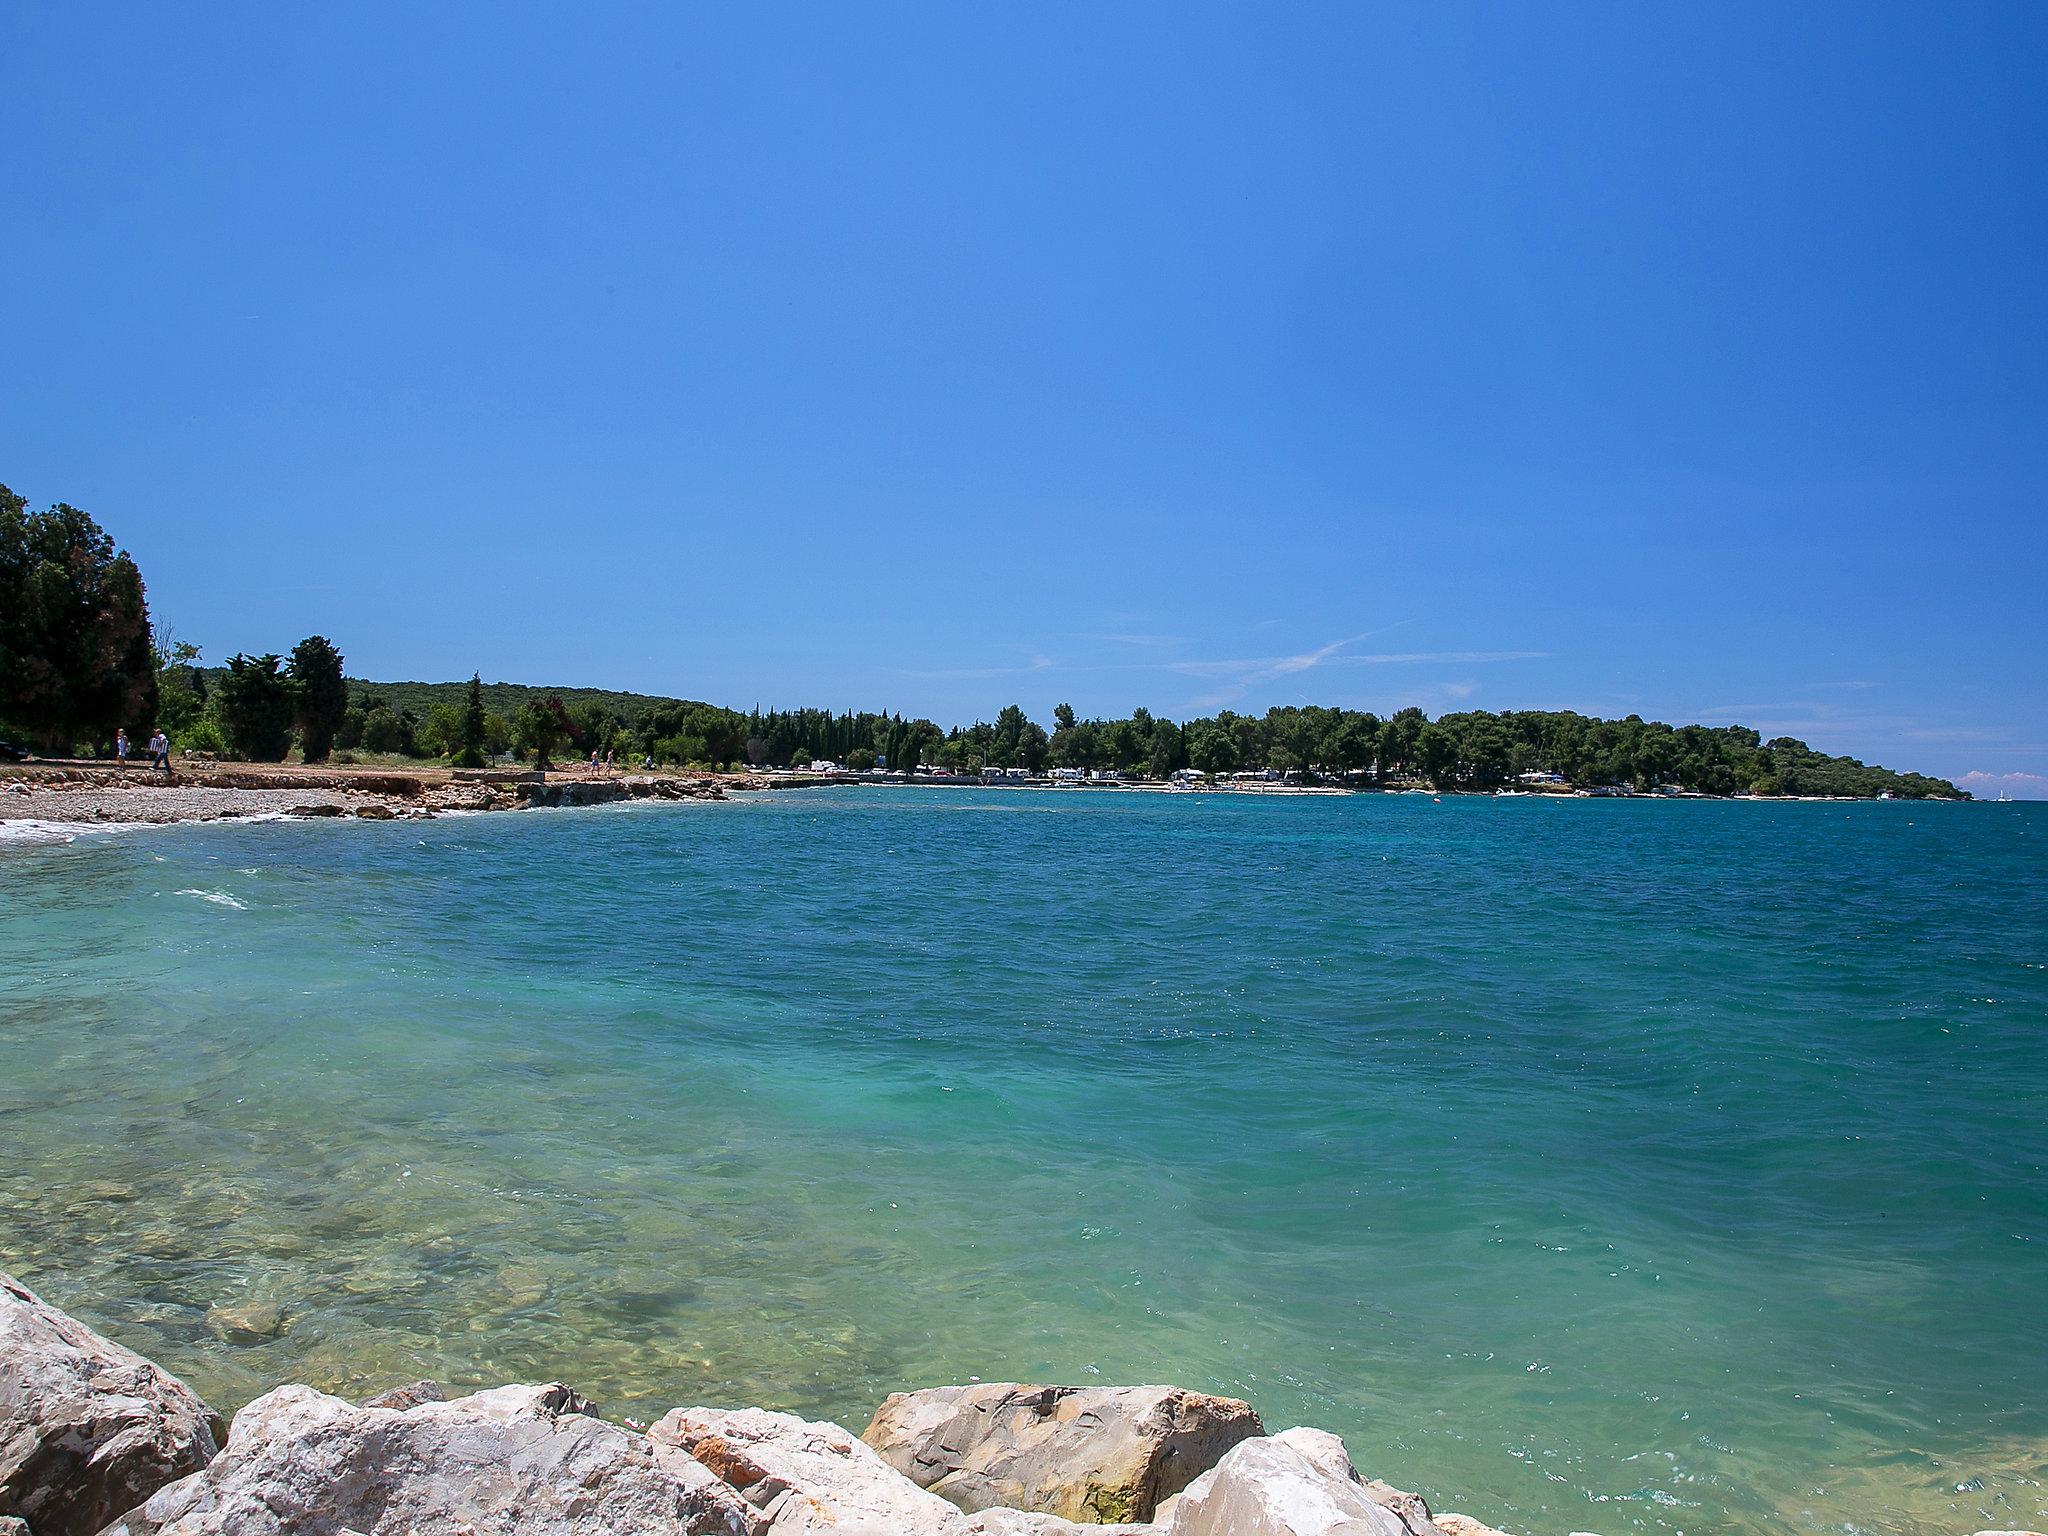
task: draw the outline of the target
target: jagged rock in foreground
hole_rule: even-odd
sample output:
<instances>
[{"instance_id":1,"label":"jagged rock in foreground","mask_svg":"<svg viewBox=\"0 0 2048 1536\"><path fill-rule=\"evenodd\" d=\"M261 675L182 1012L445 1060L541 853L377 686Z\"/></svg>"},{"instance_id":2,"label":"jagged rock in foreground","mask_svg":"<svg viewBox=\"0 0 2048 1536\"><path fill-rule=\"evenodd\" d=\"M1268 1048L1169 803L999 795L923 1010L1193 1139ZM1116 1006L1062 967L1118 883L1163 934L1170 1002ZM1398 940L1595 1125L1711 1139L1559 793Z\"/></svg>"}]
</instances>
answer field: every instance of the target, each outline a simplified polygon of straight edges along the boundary
<instances>
[{"instance_id":1,"label":"jagged rock in foreground","mask_svg":"<svg viewBox=\"0 0 2048 1536\"><path fill-rule=\"evenodd\" d=\"M1273 1437L1276 1443L1288 1446L1324 1476L1340 1483L1354 1484L1373 1502L1394 1515L1410 1536L1448 1536L1436 1522L1422 1497L1396 1488L1378 1479L1366 1479L1357 1471L1340 1436L1316 1428L1300 1427L1286 1430Z\"/></svg>"},{"instance_id":2,"label":"jagged rock in foreground","mask_svg":"<svg viewBox=\"0 0 2048 1536\"><path fill-rule=\"evenodd\" d=\"M1252 1536L1415 1536L1460 1536L1433 1516L1422 1497L1364 1477L1356 1469L1341 1438L1321 1429L1302 1427L1283 1430L1240 1459L1235 1451L1182 1496L1163 1505L1158 1518L1170 1536L1211 1536L1224 1531ZM1461 1536L1506 1536L1476 1522L1466 1521ZM1461 1515L1440 1518L1464 1522Z\"/></svg>"},{"instance_id":3,"label":"jagged rock in foreground","mask_svg":"<svg viewBox=\"0 0 2048 1536\"><path fill-rule=\"evenodd\" d=\"M206 1465L218 1451L220 1420L187 1384L46 1303L10 1275L0 1272L0 1515L25 1521L37 1536L88 1536L159 1488Z\"/></svg>"},{"instance_id":4,"label":"jagged rock in foreground","mask_svg":"<svg viewBox=\"0 0 2048 1536\"><path fill-rule=\"evenodd\" d=\"M1466 1515L1455 1513L1445 1513L1433 1516L1435 1525L1447 1536L1506 1536L1508 1534Z\"/></svg>"},{"instance_id":5,"label":"jagged rock in foreground","mask_svg":"<svg viewBox=\"0 0 2048 1536\"><path fill-rule=\"evenodd\" d=\"M1156 1526L1079 1524L1045 1513L998 1507L969 1515L924 1489L886 1463L876 1451L840 1427L764 1410L675 1409L648 1430L650 1440L685 1452L729 1484L760 1513L759 1536L830 1531L836 1536L1142 1536L1160 1536Z\"/></svg>"},{"instance_id":6,"label":"jagged rock in foreground","mask_svg":"<svg viewBox=\"0 0 2048 1536\"><path fill-rule=\"evenodd\" d=\"M763 1533L786 1533L830 1529L846 1532L890 1532L910 1536L957 1536L965 1524L958 1511L889 1468L875 1452L835 1424L807 1422L790 1415L754 1409L726 1410L690 1408L673 1410L648 1429L649 1441L682 1451L729 1485L758 1513Z\"/></svg>"},{"instance_id":7,"label":"jagged rock in foreground","mask_svg":"<svg viewBox=\"0 0 2048 1536\"><path fill-rule=\"evenodd\" d=\"M1409 1529L1400 1515L1380 1504L1357 1479L1335 1476L1320 1456L1314 1461L1284 1437L1245 1440L1172 1502L1165 1528L1170 1536L1407 1536Z\"/></svg>"},{"instance_id":8,"label":"jagged rock in foreground","mask_svg":"<svg viewBox=\"0 0 2048 1536\"><path fill-rule=\"evenodd\" d=\"M967 1512L1002 1507L1044 1512L1081 1522L1148 1521L1160 1501L1178 1492L1217 1463L1236 1444L1264 1433L1256 1413L1242 1401L1168 1387L1080 1388L989 1383L895 1394L886 1400L862 1436L893 1468Z\"/></svg>"},{"instance_id":9,"label":"jagged rock in foreground","mask_svg":"<svg viewBox=\"0 0 2048 1536\"><path fill-rule=\"evenodd\" d=\"M838 1426L760 1410L675 1409L643 1435L599 1420L590 1404L563 1385L503 1387L447 1402L434 1382L414 1382L356 1405L303 1386L283 1386L246 1406L228 1434L189 1387L0 1276L0 1536L773 1536L1491 1536L1502 1534L1460 1515L1433 1518L1421 1498L1359 1476L1340 1438L1315 1429L1290 1429L1268 1439L1248 1404L1168 1387L1078 1389L997 1384L895 1395L876 1416L865 1443Z\"/></svg>"},{"instance_id":10,"label":"jagged rock in foreground","mask_svg":"<svg viewBox=\"0 0 2048 1536\"><path fill-rule=\"evenodd\" d=\"M360 1407L302 1386L285 1386L257 1399L237 1414L223 1452L204 1470L162 1489L107 1530L106 1536L290 1536L347 1531L366 1536L472 1536L482 1529L531 1536L753 1536L754 1516L732 1489L683 1452L592 1417L593 1408L566 1386L507 1386L449 1402L419 1402L406 1409Z\"/></svg>"}]
</instances>

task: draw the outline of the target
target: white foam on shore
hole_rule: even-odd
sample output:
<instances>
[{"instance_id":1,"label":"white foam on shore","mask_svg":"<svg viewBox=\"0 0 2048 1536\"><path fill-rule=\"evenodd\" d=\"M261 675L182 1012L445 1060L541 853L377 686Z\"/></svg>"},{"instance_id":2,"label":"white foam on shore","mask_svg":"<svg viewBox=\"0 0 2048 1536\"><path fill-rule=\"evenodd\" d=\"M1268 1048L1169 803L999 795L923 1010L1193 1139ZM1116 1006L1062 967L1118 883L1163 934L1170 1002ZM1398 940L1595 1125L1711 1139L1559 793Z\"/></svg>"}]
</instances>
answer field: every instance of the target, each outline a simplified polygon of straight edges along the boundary
<instances>
[{"instance_id":1,"label":"white foam on shore","mask_svg":"<svg viewBox=\"0 0 2048 1536\"><path fill-rule=\"evenodd\" d=\"M326 818L300 817L278 809L244 813L203 816L172 816L161 819L133 819L98 821L72 821L55 819L0 816L0 845L65 844L87 835L110 836L127 833L156 832L185 827L217 827L225 825L264 823L308 823Z\"/></svg>"},{"instance_id":2,"label":"white foam on shore","mask_svg":"<svg viewBox=\"0 0 2048 1536\"><path fill-rule=\"evenodd\" d=\"M185 888L177 891L179 895L192 897L239 911L248 911L246 904L225 891L212 891L195 888Z\"/></svg>"},{"instance_id":3,"label":"white foam on shore","mask_svg":"<svg viewBox=\"0 0 2048 1536\"><path fill-rule=\"evenodd\" d=\"M119 831L118 825L23 818L0 819L0 843L39 844L68 843L83 835Z\"/></svg>"}]
</instances>

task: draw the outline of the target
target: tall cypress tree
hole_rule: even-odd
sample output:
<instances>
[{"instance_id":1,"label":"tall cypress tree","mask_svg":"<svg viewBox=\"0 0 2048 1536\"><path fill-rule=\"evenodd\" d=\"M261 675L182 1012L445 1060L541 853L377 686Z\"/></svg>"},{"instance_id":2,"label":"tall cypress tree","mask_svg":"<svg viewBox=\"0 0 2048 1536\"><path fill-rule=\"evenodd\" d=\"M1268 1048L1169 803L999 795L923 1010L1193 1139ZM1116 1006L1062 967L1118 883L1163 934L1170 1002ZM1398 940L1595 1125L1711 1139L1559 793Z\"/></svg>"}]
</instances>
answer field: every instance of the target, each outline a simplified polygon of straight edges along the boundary
<instances>
[{"instance_id":1,"label":"tall cypress tree","mask_svg":"<svg viewBox=\"0 0 2048 1536\"><path fill-rule=\"evenodd\" d=\"M466 768L479 768L485 765L484 747L486 731L486 719L481 690L480 674L473 674L468 687L460 725L459 750L455 758L455 765Z\"/></svg>"},{"instance_id":2,"label":"tall cypress tree","mask_svg":"<svg viewBox=\"0 0 2048 1536\"><path fill-rule=\"evenodd\" d=\"M302 640L292 651L289 668L294 695L296 722L300 733L303 758L308 763L325 761L332 750L334 739L349 706L341 653L323 636L314 635Z\"/></svg>"}]
</instances>

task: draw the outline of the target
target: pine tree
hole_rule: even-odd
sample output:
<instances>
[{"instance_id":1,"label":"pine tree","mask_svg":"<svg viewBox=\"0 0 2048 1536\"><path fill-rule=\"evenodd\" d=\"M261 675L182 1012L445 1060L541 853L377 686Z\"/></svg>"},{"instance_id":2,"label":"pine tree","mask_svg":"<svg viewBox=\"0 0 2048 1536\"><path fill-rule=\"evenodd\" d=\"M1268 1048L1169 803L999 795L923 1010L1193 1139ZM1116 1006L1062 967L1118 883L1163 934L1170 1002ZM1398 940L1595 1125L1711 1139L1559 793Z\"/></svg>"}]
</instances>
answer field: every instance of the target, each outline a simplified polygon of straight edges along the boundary
<instances>
[{"instance_id":1,"label":"pine tree","mask_svg":"<svg viewBox=\"0 0 2048 1536\"><path fill-rule=\"evenodd\" d=\"M282 658L273 653L255 659L240 654L230 659L227 674L221 681L213 708L231 753L243 760L259 762L282 762L289 748L295 701L291 682L280 673Z\"/></svg>"}]
</instances>

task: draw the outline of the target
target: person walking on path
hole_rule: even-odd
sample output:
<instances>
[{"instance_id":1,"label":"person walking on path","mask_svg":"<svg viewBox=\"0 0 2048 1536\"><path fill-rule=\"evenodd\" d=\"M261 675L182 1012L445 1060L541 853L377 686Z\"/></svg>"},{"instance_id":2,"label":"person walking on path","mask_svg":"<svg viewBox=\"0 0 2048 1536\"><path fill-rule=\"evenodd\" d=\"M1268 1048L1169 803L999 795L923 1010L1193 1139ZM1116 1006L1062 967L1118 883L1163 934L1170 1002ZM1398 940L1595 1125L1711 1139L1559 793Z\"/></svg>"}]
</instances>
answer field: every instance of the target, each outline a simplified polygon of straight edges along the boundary
<instances>
[{"instance_id":1,"label":"person walking on path","mask_svg":"<svg viewBox=\"0 0 2048 1536\"><path fill-rule=\"evenodd\" d=\"M161 769L167 776L171 771L169 760L170 743L166 733L159 726L149 739L148 746L154 769Z\"/></svg>"},{"instance_id":2,"label":"person walking on path","mask_svg":"<svg viewBox=\"0 0 2048 1536\"><path fill-rule=\"evenodd\" d=\"M115 743L115 753L119 770L125 772L130 750L130 744L124 728L118 728Z\"/></svg>"}]
</instances>

